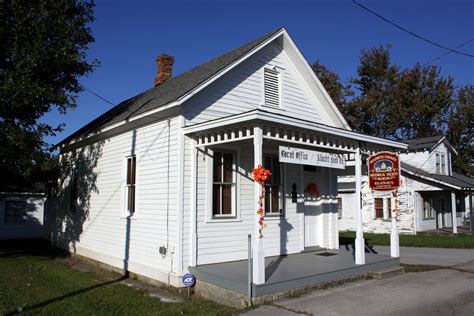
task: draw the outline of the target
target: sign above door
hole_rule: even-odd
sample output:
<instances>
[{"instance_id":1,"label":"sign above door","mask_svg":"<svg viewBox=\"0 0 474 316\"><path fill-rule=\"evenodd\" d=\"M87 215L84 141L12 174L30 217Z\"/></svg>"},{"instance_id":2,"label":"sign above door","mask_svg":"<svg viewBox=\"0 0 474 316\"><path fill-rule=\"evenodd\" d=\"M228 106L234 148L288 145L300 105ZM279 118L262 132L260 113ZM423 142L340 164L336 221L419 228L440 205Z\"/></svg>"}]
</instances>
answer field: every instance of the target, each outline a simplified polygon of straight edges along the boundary
<instances>
[{"instance_id":1,"label":"sign above door","mask_svg":"<svg viewBox=\"0 0 474 316\"><path fill-rule=\"evenodd\" d=\"M279 161L285 163L309 165L331 168L341 169L345 169L345 159L343 154L335 154L326 152L322 152L297 148L287 147L283 146L279 146Z\"/></svg>"}]
</instances>

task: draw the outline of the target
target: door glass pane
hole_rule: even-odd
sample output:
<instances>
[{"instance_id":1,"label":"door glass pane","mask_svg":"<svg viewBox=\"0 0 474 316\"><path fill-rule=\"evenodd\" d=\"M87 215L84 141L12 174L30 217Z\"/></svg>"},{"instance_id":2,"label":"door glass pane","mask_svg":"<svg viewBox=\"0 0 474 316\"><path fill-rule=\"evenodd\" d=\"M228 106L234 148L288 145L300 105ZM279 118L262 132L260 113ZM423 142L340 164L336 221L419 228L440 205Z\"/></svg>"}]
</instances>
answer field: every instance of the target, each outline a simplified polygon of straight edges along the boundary
<instances>
[{"instance_id":1,"label":"door glass pane","mask_svg":"<svg viewBox=\"0 0 474 316\"><path fill-rule=\"evenodd\" d=\"M270 206L271 204L270 197L271 191L270 193L271 188L267 186L267 187L264 188L266 189L265 192L264 207L264 211L268 213L271 212Z\"/></svg>"},{"instance_id":2,"label":"door glass pane","mask_svg":"<svg viewBox=\"0 0 474 316\"><path fill-rule=\"evenodd\" d=\"M223 201L222 206L222 214L231 215L232 213L232 185L230 184L226 184L222 185L222 197Z\"/></svg>"},{"instance_id":3,"label":"door glass pane","mask_svg":"<svg viewBox=\"0 0 474 316\"><path fill-rule=\"evenodd\" d=\"M233 157L232 153L225 153L223 154L224 162L224 178L223 182L230 183L232 183L233 179L232 175L233 161Z\"/></svg>"},{"instance_id":4,"label":"door glass pane","mask_svg":"<svg viewBox=\"0 0 474 316\"><path fill-rule=\"evenodd\" d=\"M280 211L279 199L280 187L277 185L271 187L271 200L272 198L271 207L272 207L271 212L274 213L279 213Z\"/></svg>"},{"instance_id":5,"label":"door glass pane","mask_svg":"<svg viewBox=\"0 0 474 316\"><path fill-rule=\"evenodd\" d=\"M221 182L222 178L222 154L220 153L214 153L213 166L213 181L216 182Z\"/></svg>"},{"instance_id":6,"label":"door glass pane","mask_svg":"<svg viewBox=\"0 0 474 316\"><path fill-rule=\"evenodd\" d=\"M221 204L221 203L220 184L214 184L213 187L213 215L217 215L220 214Z\"/></svg>"},{"instance_id":7,"label":"door glass pane","mask_svg":"<svg viewBox=\"0 0 474 316\"><path fill-rule=\"evenodd\" d=\"M273 181L270 182L273 184L281 184L280 179L280 165L278 161L278 158L274 158L273 161L273 167L271 171L272 172L272 176L269 178Z\"/></svg>"}]
</instances>

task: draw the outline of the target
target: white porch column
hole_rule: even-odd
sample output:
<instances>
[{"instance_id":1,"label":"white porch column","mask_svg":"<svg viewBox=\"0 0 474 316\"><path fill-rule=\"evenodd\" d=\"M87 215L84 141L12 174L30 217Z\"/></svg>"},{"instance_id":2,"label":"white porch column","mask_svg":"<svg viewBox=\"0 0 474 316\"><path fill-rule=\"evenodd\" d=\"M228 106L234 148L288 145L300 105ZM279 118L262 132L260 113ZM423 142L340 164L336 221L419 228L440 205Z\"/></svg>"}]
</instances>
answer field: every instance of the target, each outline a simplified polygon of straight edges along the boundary
<instances>
[{"instance_id":1,"label":"white porch column","mask_svg":"<svg viewBox=\"0 0 474 316\"><path fill-rule=\"evenodd\" d=\"M390 210L388 208L388 199L387 197L383 197L383 219L386 220L387 220L389 216L388 217L388 212L390 212Z\"/></svg>"},{"instance_id":2,"label":"white porch column","mask_svg":"<svg viewBox=\"0 0 474 316\"><path fill-rule=\"evenodd\" d=\"M469 192L469 197L470 215L470 230L473 231L474 231L474 214L473 201L472 196L473 198L473 193L471 192Z\"/></svg>"},{"instance_id":3,"label":"white porch column","mask_svg":"<svg viewBox=\"0 0 474 316\"><path fill-rule=\"evenodd\" d=\"M360 148L357 148L355 155L355 195L356 199L355 212L356 230L355 249L355 264L365 264L365 244L363 236L362 223L361 193L361 159Z\"/></svg>"},{"instance_id":4,"label":"white porch column","mask_svg":"<svg viewBox=\"0 0 474 316\"><path fill-rule=\"evenodd\" d=\"M452 220L452 224L453 234L457 234L458 233L457 228L456 208L456 196L455 192L451 192L451 202Z\"/></svg>"},{"instance_id":5,"label":"white porch column","mask_svg":"<svg viewBox=\"0 0 474 316\"><path fill-rule=\"evenodd\" d=\"M396 191L392 194L396 197L392 197L391 202L391 226L390 243L391 257L396 257L394 258L400 257L399 238L396 217L394 213L394 209L396 211L398 210L396 208L398 204L399 206L398 195Z\"/></svg>"},{"instance_id":6,"label":"white porch column","mask_svg":"<svg viewBox=\"0 0 474 316\"><path fill-rule=\"evenodd\" d=\"M255 210L254 229L253 236L254 240L253 253L253 284L265 284L265 258L263 240L259 238L259 228L258 221L260 216L256 212L259 207L258 203L258 199L261 193L261 189L260 185L256 182L254 182L254 196ZM262 147L263 143L263 137L262 128L258 126L254 126L254 167L256 167L263 164L263 151Z\"/></svg>"}]
</instances>

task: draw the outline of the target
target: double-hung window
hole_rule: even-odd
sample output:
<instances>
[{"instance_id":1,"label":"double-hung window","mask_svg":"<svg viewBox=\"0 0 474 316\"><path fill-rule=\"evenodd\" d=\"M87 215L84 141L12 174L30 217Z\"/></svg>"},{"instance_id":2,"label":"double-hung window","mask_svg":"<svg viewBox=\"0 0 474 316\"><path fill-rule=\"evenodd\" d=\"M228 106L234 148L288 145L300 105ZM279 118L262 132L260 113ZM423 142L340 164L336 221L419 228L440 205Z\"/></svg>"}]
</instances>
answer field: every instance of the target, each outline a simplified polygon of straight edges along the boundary
<instances>
[{"instance_id":1,"label":"double-hung window","mask_svg":"<svg viewBox=\"0 0 474 316\"><path fill-rule=\"evenodd\" d=\"M265 167L270 170L271 174L269 181L265 183L265 202L264 206L266 214L274 215L278 215L283 214L283 197L282 199L283 189L281 171L281 167L277 156L266 156L264 161Z\"/></svg>"},{"instance_id":2,"label":"double-hung window","mask_svg":"<svg viewBox=\"0 0 474 316\"><path fill-rule=\"evenodd\" d=\"M235 153L226 151L214 151L213 158L213 176L212 199L212 211L213 217L231 217L235 216L236 200L236 176L234 171L235 169Z\"/></svg>"},{"instance_id":3,"label":"double-hung window","mask_svg":"<svg viewBox=\"0 0 474 316\"><path fill-rule=\"evenodd\" d=\"M342 198L340 197L337 198L337 203L338 217L339 219L343 217L343 207Z\"/></svg>"},{"instance_id":4,"label":"double-hung window","mask_svg":"<svg viewBox=\"0 0 474 316\"><path fill-rule=\"evenodd\" d=\"M384 215L384 199L382 198L375 198L374 200L375 218L385 218ZM389 198L386 199L387 207L387 217L390 218L391 218L391 199Z\"/></svg>"},{"instance_id":5,"label":"double-hung window","mask_svg":"<svg viewBox=\"0 0 474 316\"><path fill-rule=\"evenodd\" d=\"M126 174L125 197L125 206L127 215L133 215L135 212L135 205L136 183L136 157L132 156L127 158L126 163Z\"/></svg>"},{"instance_id":6,"label":"double-hung window","mask_svg":"<svg viewBox=\"0 0 474 316\"><path fill-rule=\"evenodd\" d=\"M434 219L435 217L435 211L433 207L433 199L432 197L428 197L423 199L423 220Z\"/></svg>"},{"instance_id":7,"label":"double-hung window","mask_svg":"<svg viewBox=\"0 0 474 316\"><path fill-rule=\"evenodd\" d=\"M436 155L436 173L438 174L442 174L442 175L446 174L446 157L444 154L438 153Z\"/></svg>"}]
</instances>

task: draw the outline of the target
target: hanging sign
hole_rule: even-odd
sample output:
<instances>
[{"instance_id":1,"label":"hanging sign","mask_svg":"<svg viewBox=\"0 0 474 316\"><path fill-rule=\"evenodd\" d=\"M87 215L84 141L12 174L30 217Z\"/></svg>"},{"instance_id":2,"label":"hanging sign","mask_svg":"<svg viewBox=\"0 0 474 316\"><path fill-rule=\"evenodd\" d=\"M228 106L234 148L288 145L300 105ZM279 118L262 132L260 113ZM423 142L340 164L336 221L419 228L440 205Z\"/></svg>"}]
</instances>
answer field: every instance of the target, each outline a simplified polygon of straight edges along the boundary
<instances>
[{"instance_id":1,"label":"hanging sign","mask_svg":"<svg viewBox=\"0 0 474 316\"><path fill-rule=\"evenodd\" d=\"M376 191L392 191L397 190L400 186L400 161L397 153L382 151L384 152L379 152L373 155L369 156L368 161L368 168L369 186L371 190Z\"/></svg>"},{"instance_id":2,"label":"hanging sign","mask_svg":"<svg viewBox=\"0 0 474 316\"><path fill-rule=\"evenodd\" d=\"M332 168L341 169L345 169L345 159L343 154L335 154L326 152L322 152L309 150L296 148L281 146L279 146L279 161L286 163L309 165Z\"/></svg>"}]
</instances>

